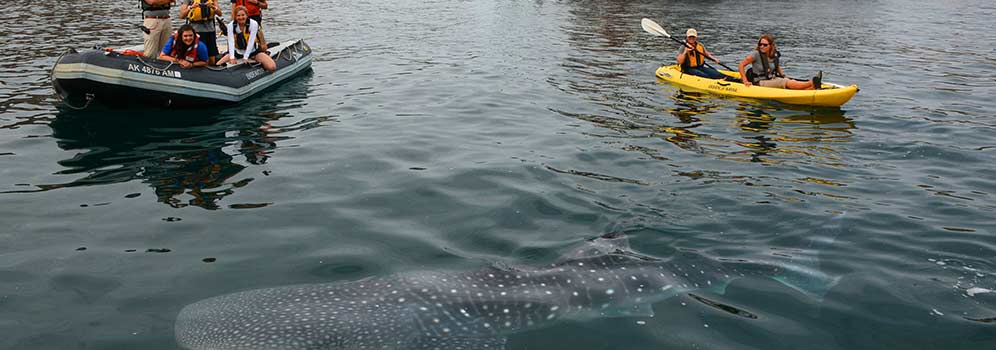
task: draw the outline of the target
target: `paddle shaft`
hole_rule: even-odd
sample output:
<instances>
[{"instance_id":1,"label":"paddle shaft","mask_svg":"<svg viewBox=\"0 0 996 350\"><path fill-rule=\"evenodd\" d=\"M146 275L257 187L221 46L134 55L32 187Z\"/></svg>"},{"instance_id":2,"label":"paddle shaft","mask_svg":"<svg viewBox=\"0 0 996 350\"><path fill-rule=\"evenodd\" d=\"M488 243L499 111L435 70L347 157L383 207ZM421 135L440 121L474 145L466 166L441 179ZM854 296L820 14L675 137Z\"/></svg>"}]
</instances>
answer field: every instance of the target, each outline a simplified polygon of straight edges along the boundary
<instances>
[{"instance_id":1,"label":"paddle shaft","mask_svg":"<svg viewBox=\"0 0 996 350\"><path fill-rule=\"evenodd\" d=\"M699 51L689 45L686 41L682 41L675 38L671 36L666 36L670 39L681 44L687 48L689 48L697 52L702 55L705 56L705 54L701 51ZM716 62L719 64L723 67L730 71L739 71L729 67L722 63L721 63ZM715 68L710 65L707 63L703 63L707 66L711 68Z\"/></svg>"}]
</instances>

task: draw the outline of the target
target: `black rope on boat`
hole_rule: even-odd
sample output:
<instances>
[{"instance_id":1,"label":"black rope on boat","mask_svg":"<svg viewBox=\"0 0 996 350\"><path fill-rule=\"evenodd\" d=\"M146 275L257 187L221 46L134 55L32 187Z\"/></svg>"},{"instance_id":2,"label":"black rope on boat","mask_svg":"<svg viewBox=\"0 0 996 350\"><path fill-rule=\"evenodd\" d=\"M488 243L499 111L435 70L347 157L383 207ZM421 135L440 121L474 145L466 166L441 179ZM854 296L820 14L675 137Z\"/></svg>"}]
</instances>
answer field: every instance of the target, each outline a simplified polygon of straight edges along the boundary
<instances>
[{"instance_id":1,"label":"black rope on boat","mask_svg":"<svg viewBox=\"0 0 996 350\"><path fill-rule=\"evenodd\" d=\"M143 59L144 56L137 56L137 59L146 66L156 70L160 73L162 73L168 70L174 63L175 62L169 62L169 63L166 67L162 68L155 67L144 60Z\"/></svg>"},{"instance_id":2,"label":"black rope on boat","mask_svg":"<svg viewBox=\"0 0 996 350\"><path fill-rule=\"evenodd\" d=\"M290 58L285 59L289 61L296 62L299 58L295 54L301 52L297 49L298 47L298 43L292 44L294 45L289 45L277 52L276 56L273 61L278 61L285 51L291 51Z\"/></svg>"},{"instance_id":3,"label":"black rope on boat","mask_svg":"<svg viewBox=\"0 0 996 350\"><path fill-rule=\"evenodd\" d=\"M94 94L90 93L86 93L85 98L86 96L86 101L84 105L81 107L76 107L69 103L68 99L64 99L64 104L72 109L77 110L83 110L87 108L95 98Z\"/></svg>"},{"instance_id":4,"label":"black rope on boat","mask_svg":"<svg viewBox=\"0 0 996 350\"><path fill-rule=\"evenodd\" d=\"M55 79L54 72L56 68L66 54L73 53L76 51L70 48L68 48L58 56L55 63L50 71L50 78L53 82Z\"/></svg>"}]
</instances>

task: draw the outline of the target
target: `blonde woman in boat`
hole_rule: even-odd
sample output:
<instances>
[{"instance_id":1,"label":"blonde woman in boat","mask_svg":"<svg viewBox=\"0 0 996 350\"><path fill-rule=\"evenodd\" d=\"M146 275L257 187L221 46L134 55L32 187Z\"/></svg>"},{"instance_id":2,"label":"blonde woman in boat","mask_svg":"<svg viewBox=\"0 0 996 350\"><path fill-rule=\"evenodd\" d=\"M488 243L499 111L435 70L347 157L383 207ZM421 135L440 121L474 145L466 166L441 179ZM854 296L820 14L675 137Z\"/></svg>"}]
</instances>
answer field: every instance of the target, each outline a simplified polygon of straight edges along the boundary
<instances>
[{"instance_id":1,"label":"blonde woman in boat","mask_svg":"<svg viewBox=\"0 0 996 350\"><path fill-rule=\"evenodd\" d=\"M251 59L261 63L264 69L271 72L276 71L276 64L267 52L267 45L259 25L256 21L249 18L247 9L243 6L237 6L235 9L235 20L227 25L229 53L219 60L218 64L222 65L230 61L239 62L239 55L244 60Z\"/></svg>"},{"instance_id":2,"label":"blonde woman in boat","mask_svg":"<svg viewBox=\"0 0 996 350\"><path fill-rule=\"evenodd\" d=\"M774 37L770 34L763 34L758 40L756 48L739 64L739 70L743 84L747 86L756 85L764 87L798 90L817 89L821 86L822 72L811 80L802 81L786 78L779 63L780 55L776 48ZM750 64L750 69L744 70Z\"/></svg>"}]
</instances>

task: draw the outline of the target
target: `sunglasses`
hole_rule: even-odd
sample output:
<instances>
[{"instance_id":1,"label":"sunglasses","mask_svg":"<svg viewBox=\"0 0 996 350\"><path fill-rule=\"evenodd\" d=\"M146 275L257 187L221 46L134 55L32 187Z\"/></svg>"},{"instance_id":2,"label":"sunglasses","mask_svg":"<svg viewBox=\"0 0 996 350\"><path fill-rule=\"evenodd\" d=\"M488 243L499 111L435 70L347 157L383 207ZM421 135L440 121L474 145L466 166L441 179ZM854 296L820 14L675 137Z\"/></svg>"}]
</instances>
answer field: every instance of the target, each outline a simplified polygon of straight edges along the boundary
<instances>
[{"instance_id":1,"label":"sunglasses","mask_svg":"<svg viewBox=\"0 0 996 350\"><path fill-rule=\"evenodd\" d=\"M769 46L769 44L767 43L759 43L758 46L765 47Z\"/></svg>"}]
</instances>

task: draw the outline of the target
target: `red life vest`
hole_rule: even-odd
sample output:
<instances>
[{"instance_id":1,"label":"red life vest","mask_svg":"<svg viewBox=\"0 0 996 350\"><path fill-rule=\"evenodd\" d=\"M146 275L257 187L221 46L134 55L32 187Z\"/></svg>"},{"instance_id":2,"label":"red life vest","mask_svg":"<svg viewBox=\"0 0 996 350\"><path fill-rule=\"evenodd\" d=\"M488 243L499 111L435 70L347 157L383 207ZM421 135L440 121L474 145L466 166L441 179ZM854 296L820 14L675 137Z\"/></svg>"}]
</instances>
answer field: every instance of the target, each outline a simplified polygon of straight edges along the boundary
<instances>
[{"instance_id":1,"label":"red life vest","mask_svg":"<svg viewBox=\"0 0 996 350\"><path fill-rule=\"evenodd\" d=\"M197 56L198 46L200 42L199 40L199 36L195 32L194 44L188 47L186 52L181 55L177 53L178 47L177 43L182 42L179 31L174 33L172 50L169 56L176 58L182 58L190 62L197 62Z\"/></svg>"},{"instance_id":2,"label":"red life vest","mask_svg":"<svg viewBox=\"0 0 996 350\"><path fill-rule=\"evenodd\" d=\"M261 16L261 9L258 5L249 3L248 0L235 0L234 3L235 6L242 6L246 7L248 16Z\"/></svg>"}]
</instances>

